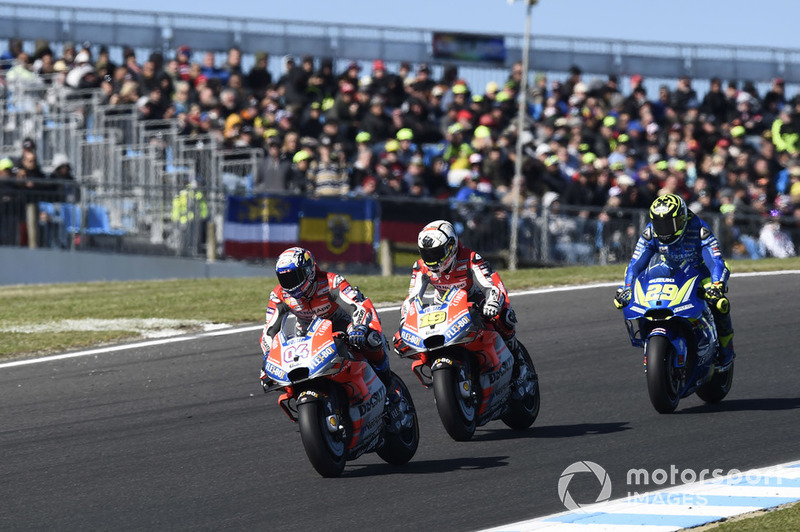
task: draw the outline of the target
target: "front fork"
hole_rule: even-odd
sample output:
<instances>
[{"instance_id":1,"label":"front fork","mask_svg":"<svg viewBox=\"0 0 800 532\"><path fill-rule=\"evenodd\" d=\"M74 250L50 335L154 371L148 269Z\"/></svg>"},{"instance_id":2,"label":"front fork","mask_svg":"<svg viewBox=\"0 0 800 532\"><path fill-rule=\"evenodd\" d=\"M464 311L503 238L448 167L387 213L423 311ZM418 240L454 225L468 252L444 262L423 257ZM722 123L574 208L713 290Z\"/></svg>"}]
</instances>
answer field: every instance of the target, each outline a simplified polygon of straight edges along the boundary
<instances>
[{"instance_id":1,"label":"front fork","mask_svg":"<svg viewBox=\"0 0 800 532\"><path fill-rule=\"evenodd\" d=\"M685 368L688 355L688 347L685 339L681 336L668 329L656 328L648 336L644 344L643 364L646 372L647 370L647 346L651 338L655 336L663 336L668 340L675 350L675 356L672 362L673 367L678 368Z\"/></svg>"},{"instance_id":2,"label":"front fork","mask_svg":"<svg viewBox=\"0 0 800 532\"><path fill-rule=\"evenodd\" d=\"M326 417L326 426L331 433L344 433L345 428L342 422L342 419L338 409L336 399L332 396L316 390L304 390L295 395L295 390L290 386L286 386L284 393L278 398L279 405L293 423L298 421L297 407L302 404L313 401L319 401L325 403Z\"/></svg>"},{"instance_id":3,"label":"front fork","mask_svg":"<svg viewBox=\"0 0 800 532\"><path fill-rule=\"evenodd\" d=\"M462 398L466 401L472 401L472 405L476 403L477 399L472 380L472 375L468 368L465 364L456 362L449 358L445 357L439 357L431 365L431 372L443 370L448 370L452 369L456 371L459 392Z\"/></svg>"}]
</instances>

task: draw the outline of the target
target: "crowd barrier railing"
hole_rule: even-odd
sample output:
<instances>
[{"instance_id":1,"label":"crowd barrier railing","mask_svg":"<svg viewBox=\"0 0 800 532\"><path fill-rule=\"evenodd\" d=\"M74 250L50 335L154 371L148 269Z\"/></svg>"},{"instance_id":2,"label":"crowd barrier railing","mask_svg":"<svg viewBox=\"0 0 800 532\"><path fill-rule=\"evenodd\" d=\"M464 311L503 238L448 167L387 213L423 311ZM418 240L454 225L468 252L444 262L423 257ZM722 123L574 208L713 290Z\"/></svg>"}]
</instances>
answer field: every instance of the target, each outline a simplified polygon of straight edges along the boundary
<instances>
[{"instance_id":1,"label":"crowd barrier railing","mask_svg":"<svg viewBox=\"0 0 800 532\"><path fill-rule=\"evenodd\" d=\"M122 171L150 175L148 186L124 181L92 181L87 177L81 181L29 180L23 184L0 178L0 245L151 254L234 260L225 255L226 209L230 196L227 189L207 187L193 179L195 160L176 160L169 167L143 149L139 156L120 156ZM518 264L523 268L567 265L626 264L631 258L637 241L648 220L647 210L568 206L544 207L534 204L521 209L518 237ZM361 235L357 238L375 245L374 262L362 265L388 275L397 270L400 254L416 253L416 234L427 222L441 217L452 221L463 244L480 252L498 269L509 265L511 207L502 203L464 203L436 200L423 201L400 197L378 198L371 229L374 238ZM700 214L716 235L725 258L750 259L797 256L800 245L800 219L736 212L725 215L710 212ZM346 238L353 220L337 215L326 221L304 225L304 237L326 243ZM264 215L268 216L280 211L277 201L266 206L275 208ZM372 201L376 198L341 198L357 202ZM319 216L319 213L298 214L302 216ZM274 259L267 254L258 260ZM300 197L273 195L277 198Z\"/></svg>"}]
</instances>

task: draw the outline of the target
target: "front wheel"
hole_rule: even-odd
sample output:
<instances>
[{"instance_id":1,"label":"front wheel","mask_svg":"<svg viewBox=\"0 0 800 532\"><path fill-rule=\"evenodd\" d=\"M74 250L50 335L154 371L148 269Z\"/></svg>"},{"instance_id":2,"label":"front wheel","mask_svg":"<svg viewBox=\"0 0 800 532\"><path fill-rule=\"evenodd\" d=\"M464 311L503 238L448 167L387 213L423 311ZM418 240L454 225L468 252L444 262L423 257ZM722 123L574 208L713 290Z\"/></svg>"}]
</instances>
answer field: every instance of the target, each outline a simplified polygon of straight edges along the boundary
<instances>
[{"instance_id":1,"label":"front wheel","mask_svg":"<svg viewBox=\"0 0 800 532\"><path fill-rule=\"evenodd\" d=\"M649 396L652 404L657 411L663 414L672 413L677 407L682 389L682 370L673 366L674 349L669 339L663 336L653 336L648 339L646 350L647 363L646 372Z\"/></svg>"},{"instance_id":2,"label":"front wheel","mask_svg":"<svg viewBox=\"0 0 800 532\"><path fill-rule=\"evenodd\" d=\"M338 477L343 472L346 460L345 443L339 432L331 432L328 428L328 415L325 408L325 403L317 400L298 405L298 420L302 443L309 460L316 471L324 477Z\"/></svg>"},{"instance_id":3,"label":"front wheel","mask_svg":"<svg viewBox=\"0 0 800 532\"><path fill-rule=\"evenodd\" d=\"M406 425L401 425L399 432L386 432L384 444L377 452L381 459L392 465L402 465L411 460L417 450L419 442L419 429L418 420L414 404L409 391L404 382L396 374L392 373L393 384L400 393L402 398L399 404L395 406L402 420L407 420Z\"/></svg>"},{"instance_id":4,"label":"front wheel","mask_svg":"<svg viewBox=\"0 0 800 532\"><path fill-rule=\"evenodd\" d=\"M468 358L465 358L461 366L457 365L444 369L440 369L433 372L434 397L438 412L443 425L448 434L456 441L467 441L471 439L476 429L476 410L472 393L473 381Z\"/></svg>"},{"instance_id":5,"label":"front wheel","mask_svg":"<svg viewBox=\"0 0 800 532\"><path fill-rule=\"evenodd\" d=\"M531 358L525 346L519 343L526 366L524 375L521 383L512 382L512 386L522 386L525 391L520 399L511 399L508 410L501 418L503 422L509 427L515 430L524 430L531 426L535 421L538 416L540 405L540 395L538 377ZM523 368L515 368L515 381L520 378L519 375Z\"/></svg>"},{"instance_id":6,"label":"front wheel","mask_svg":"<svg viewBox=\"0 0 800 532\"><path fill-rule=\"evenodd\" d=\"M734 362L732 361L729 368L723 372L715 372L710 381L698 387L696 392L699 398L708 403L715 403L719 402L726 397L730 390L732 385L734 369Z\"/></svg>"}]
</instances>

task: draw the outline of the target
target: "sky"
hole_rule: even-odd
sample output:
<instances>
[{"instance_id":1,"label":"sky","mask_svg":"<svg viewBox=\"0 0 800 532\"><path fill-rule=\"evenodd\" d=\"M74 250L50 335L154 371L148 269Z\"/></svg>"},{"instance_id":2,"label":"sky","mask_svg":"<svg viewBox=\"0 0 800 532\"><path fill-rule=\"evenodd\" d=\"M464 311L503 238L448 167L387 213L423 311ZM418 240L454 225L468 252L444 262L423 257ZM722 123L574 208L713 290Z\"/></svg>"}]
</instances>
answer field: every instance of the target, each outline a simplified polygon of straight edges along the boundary
<instances>
[{"instance_id":1,"label":"sky","mask_svg":"<svg viewBox=\"0 0 800 532\"><path fill-rule=\"evenodd\" d=\"M532 10L532 34L572 37L584 37L663 42L728 44L800 49L800 31L796 28L800 17L800 1L794 0L659 0L539 0ZM118 8L140 11L188 13L187 6L196 14L241 16L299 21L341 23L447 30L482 33L523 34L525 26L525 2L521 0L511 3L507 0L263 0L139 0L121 3L117 0L34 0L37 4L69 7Z\"/></svg>"}]
</instances>

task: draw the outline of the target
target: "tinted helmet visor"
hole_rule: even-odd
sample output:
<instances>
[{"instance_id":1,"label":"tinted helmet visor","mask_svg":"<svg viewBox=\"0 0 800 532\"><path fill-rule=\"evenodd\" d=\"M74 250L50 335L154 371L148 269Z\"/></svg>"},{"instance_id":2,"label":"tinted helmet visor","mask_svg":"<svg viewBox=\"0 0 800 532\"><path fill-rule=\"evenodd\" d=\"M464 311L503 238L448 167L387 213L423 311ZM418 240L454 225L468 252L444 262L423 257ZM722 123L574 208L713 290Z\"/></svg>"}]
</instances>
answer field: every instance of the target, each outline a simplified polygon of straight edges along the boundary
<instances>
[{"instance_id":1,"label":"tinted helmet visor","mask_svg":"<svg viewBox=\"0 0 800 532\"><path fill-rule=\"evenodd\" d=\"M442 263L446 255L446 246L438 246L431 248L419 248L420 256L425 264L430 267L437 267Z\"/></svg>"}]
</instances>

